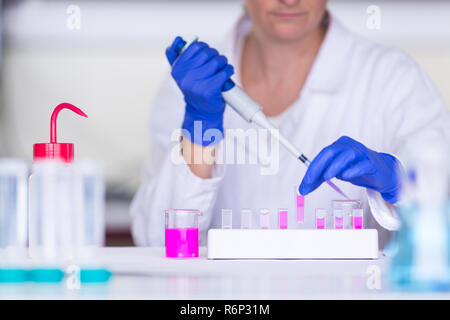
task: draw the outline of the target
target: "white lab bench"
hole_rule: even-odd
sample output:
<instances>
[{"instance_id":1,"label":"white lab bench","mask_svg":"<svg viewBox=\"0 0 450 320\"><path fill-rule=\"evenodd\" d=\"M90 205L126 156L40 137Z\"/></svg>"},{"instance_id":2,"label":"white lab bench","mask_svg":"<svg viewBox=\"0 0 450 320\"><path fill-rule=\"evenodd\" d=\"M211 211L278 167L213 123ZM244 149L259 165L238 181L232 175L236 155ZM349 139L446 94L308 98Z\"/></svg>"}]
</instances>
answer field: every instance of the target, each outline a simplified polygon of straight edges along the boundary
<instances>
[{"instance_id":1,"label":"white lab bench","mask_svg":"<svg viewBox=\"0 0 450 320\"><path fill-rule=\"evenodd\" d=\"M206 248L201 248L199 259L167 259L164 255L164 248L128 247L107 247L101 249L96 256L97 261L111 270L114 275L107 284L82 284L80 289L69 289L67 281L57 284L0 284L0 299L410 299L450 299L450 293L408 293L395 291L388 287L386 270L389 264L389 259L380 254L380 258L374 260L206 260Z\"/></svg>"}]
</instances>

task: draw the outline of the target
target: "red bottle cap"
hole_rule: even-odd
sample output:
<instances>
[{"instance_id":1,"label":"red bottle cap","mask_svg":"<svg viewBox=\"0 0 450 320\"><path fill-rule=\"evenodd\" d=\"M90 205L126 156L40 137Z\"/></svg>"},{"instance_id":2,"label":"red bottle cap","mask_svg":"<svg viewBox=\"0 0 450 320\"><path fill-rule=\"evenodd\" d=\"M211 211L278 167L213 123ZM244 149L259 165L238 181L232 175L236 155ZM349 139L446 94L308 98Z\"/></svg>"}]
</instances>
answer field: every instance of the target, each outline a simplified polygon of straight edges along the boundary
<instances>
[{"instance_id":1,"label":"red bottle cap","mask_svg":"<svg viewBox=\"0 0 450 320\"><path fill-rule=\"evenodd\" d=\"M68 163L73 162L74 158L74 143L57 143L57 128L56 123L59 112L63 109L69 109L81 116L88 118L87 116L83 111L69 103L60 103L54 110L51 116L50 131L50 143L40 143L34 144L33 149L33 160L38 161L55 160L64 162Z\"/></svg>"}]
</instances>

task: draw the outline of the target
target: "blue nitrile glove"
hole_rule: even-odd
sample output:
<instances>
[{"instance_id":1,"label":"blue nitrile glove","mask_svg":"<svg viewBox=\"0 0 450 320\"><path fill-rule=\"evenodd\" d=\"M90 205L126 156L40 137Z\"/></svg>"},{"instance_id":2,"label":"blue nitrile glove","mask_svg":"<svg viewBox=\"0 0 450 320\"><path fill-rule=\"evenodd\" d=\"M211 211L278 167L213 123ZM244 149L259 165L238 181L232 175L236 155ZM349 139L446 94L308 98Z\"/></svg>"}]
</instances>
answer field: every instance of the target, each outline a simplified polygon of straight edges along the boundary
<instances>
[{"instance_id":1,"label":"blue nitrile glove","mask_svg":"<svg viewBox=\"0 0 450 320\"><path fill-rule=\"evenodd\" d=\"M219 55L218 51L209 47L206 43L197 41L193 43L178 57L180 50L186 43L182 38L176 37L172 44L166 51L167 58L172 66L172 75L184 96L186 104L185 115L182 128L187 130L190 134L190 140L197 144L205 146L220 141L216 136L215 141L204 140L203 136L206 130L211 129L215 129L219 130L221 134L219 138L223 137L223 116L225 105L221 92L225 82L229 79L234 72L233 66L229 65L226 57ZM202 130L201 137L194 133L194 121L201 121Z\"/></svg>"},{"instance_id":2,"label":"blue nitrile glove","mask_svg":"<svg viewBox=\"0 0 450 320\"><path fill-rule=\"evenodd\" d=\"M329 146L323 149L312 161L305 175L299 188L299 192L303 195L310 193L318 187L325 181L336 177L341 180L347 181L356 185L376 190L380 192L384 200L393 204L397 202L400 188L401 177L398 171L400 167L397 160L393 156L383 153L378 153L365 147L364 145L348 137L343 136Z\"/></svg>"}]
</instances>

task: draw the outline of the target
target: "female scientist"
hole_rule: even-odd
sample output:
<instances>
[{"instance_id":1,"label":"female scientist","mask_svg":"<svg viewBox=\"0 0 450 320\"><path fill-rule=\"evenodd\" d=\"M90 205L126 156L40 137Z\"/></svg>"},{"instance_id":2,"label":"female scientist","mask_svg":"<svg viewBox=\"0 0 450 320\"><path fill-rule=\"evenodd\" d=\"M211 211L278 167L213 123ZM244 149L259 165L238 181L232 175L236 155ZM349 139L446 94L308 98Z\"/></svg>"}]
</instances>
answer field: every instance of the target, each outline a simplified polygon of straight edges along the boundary
<instances>
[{"instance_id":1,"label":"female scientist","mask_svg":"<svg viewBox=\"0 0 450 320\"><path fill-rule=\"evenodd\" d=\"M262 207L271 210L272 227L276 226L277 208L290 208L290 225L294 228L294 187L305 196L305 228L314 227L314 208L329 208L331 201L341 196L322 182L332 179L351 199L361 200L365 209L365 226L379 229L382 246L387 241L388 231L398 229L399 221L393 209L399 199L401 163L408 143L415 140L449 143L450 116L439 94L419 66L401 51L384 47L351 33L326 9L327 0L245 0L245 12L218 51L200 41L194 42L178 56L178 49L185 41L177 37L165 53L172 67L172 79L168 79L157 97L151 116L152 157L147 166L143 182L133 201L131 209L133 235L137 245L164 245L164 210L170 208L189 208L202 210L203 215L200 219L200 242L204 244L207 230L221 225L221 208L233 209L233 227L239 227L241 208L252 208L254 226L258 226L257 214ZM263 161L263 152L257 151L258 161L212 161L208 160L192 161L194 152L218 158L218 149L226 139L207 139L197 134L213 128L227 137L228 131L234 129L241 133L254 127L226 106L221 94L224 84L230 77L263 107L264 114L296 145L313 160L308 169L283 149L271 148L276 156L268 163ZM251 146L235 142L236 154L241 150L251 159ZM182 138L174 139L174 132L183 128ZM280 163L264 172L263 167L272 166L275 158ZM201 128L194 126L201 120ZM177 154L183 161L175 161Z\"/></svg>"}]
</instances>

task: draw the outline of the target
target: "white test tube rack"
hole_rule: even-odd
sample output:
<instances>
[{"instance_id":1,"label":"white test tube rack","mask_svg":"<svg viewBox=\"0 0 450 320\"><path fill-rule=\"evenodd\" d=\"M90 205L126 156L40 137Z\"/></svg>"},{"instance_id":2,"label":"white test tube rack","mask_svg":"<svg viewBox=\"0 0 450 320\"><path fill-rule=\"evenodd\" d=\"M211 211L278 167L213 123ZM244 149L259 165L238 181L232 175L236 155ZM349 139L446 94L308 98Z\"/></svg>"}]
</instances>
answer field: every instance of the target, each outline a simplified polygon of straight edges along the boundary
<instances>
[{"instance_id":1,"label":"white test tube rack","mask_svg":"<svg viewBox=\"0 0 450 320\"><path fill-rule=\"evenodd\" d=\"M378 259L378 233L376 229L362 229L358 230L350 229L271 229L267 230L255 229L210 229L208 233L207 246L207 259Z\"/></svg>"}]
</instances>

